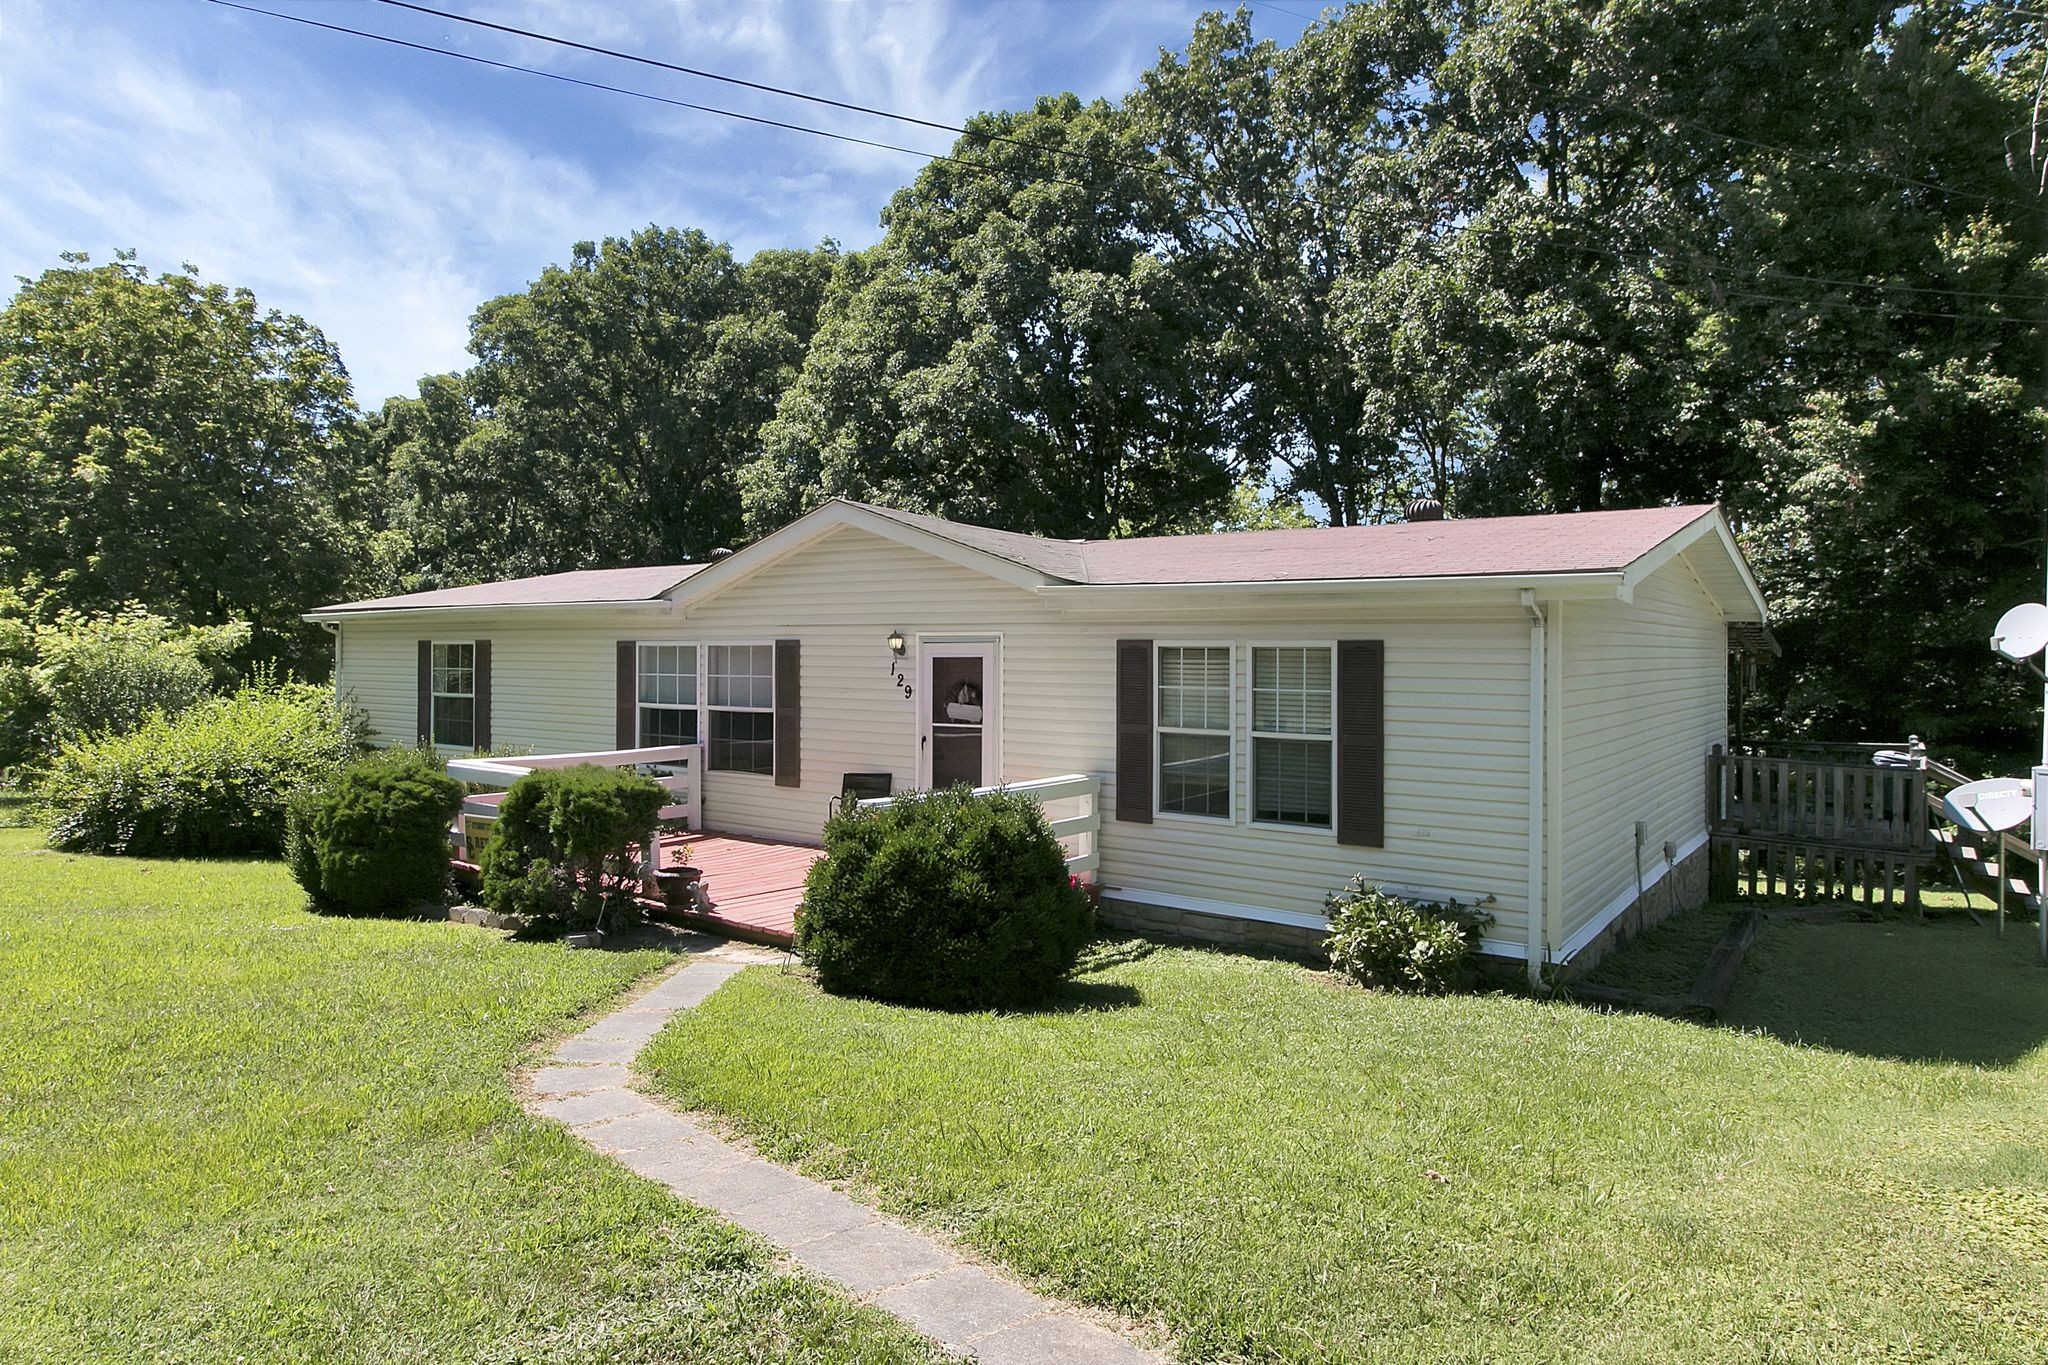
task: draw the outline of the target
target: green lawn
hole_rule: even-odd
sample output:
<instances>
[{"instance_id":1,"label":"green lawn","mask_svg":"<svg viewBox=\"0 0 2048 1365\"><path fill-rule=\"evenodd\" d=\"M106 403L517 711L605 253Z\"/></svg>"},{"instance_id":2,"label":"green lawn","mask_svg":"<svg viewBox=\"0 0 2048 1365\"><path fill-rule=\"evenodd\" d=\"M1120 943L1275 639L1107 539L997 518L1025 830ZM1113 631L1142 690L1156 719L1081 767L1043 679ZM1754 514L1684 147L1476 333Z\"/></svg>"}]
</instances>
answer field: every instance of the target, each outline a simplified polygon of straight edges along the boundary
<instances>
[{"instance_id":1,"label":"green lawn","mask_svg":"<svg viewBox=\"0 0 2048 1365\"><path fill-rule=\"evenodd\" d=\"M2030 925L2003 940L1963 924L1772 926L1735 993L1740 1031L1502 996L1426 1000L1368 995L1288 964L1135 943L1101 953L1054 1011L957 1017L826 997L797 975L747 972L665 1033L643 1062L678 1101L724 1113L774 1155L860 1186L895 1211L958 1235L1049 1289L1163 1324L1192 1360L2048 1361L2048 973L2032 965ZM1983 1065L1904 1059L1942 1051Z\"/></svg>"},{"instance_id":2,"label":"green lawn","mask_svg":"<svg viewBox=\"0 0 2048 1365\"><path fill-rule=\"evenodd\" d=\"M574 953L454 925L317 919L274 863L150 863L49 854L29 830L0 833L0 1357L10 1361L926 1361L929 1351L896 1323L809 1280L777 1274L762 1247L585 1150L567 1131L522 1115L505 1078L524 1050L665 961L655 953Z\"/></svg>"}]
</instances>

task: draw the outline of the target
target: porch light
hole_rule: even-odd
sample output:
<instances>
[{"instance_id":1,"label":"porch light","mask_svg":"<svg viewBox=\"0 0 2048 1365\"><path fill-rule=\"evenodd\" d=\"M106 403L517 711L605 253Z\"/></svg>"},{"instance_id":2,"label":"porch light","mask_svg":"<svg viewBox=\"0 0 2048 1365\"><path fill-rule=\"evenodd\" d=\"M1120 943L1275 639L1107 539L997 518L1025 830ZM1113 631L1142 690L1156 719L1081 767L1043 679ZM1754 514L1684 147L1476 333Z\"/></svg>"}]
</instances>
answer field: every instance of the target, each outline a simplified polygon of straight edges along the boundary
<instances>
[{"instance_id":1,"label":"porch light","mask_svg":"<svg viewBox=\"0 0 2048 1365\"><path fill-rule=\"evenodd\" d=\"M900 657L904 655L906 648L906 640L901 631L893 630L888 637L887 642L892 655Z\"/></svg>"}]
</instances>

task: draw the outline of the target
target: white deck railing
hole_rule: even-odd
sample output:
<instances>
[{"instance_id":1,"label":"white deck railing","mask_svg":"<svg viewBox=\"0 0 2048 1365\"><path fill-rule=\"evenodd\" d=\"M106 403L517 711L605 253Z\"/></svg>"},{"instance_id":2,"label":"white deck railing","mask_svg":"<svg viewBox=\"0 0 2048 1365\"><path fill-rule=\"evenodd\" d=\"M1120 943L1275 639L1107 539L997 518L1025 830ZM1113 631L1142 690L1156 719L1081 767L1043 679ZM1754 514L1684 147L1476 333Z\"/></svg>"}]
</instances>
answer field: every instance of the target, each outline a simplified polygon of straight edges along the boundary
<instances>
[{"instance_id":1,"label":"white deck railing","mask_svg":"<svg viewBox=\"0 0 2048 1365\"><path fill-rule=\"evenodd\" d=\"M451 777L470 784L505 789L534 770L567 768L584 765L643 769L668 791L674 800L661 809L658 818L663 825L681 825L694 831L702 827L702 798L703 747L700 743L603 751L450 760L446 768ZM467 820L495 820L501 796L471 796L466 798L451 836L467 852ZM650 838L646 850L650 874L658 863L658 840Z\"/></svg>"},{"instance_id":2,"label":"white deck railing","mask_svg":"<svg viewBox=\"0 0 2048 1365\"><path fill-rule=\"evenodd\" d=\"M1057 816L1048 808L1046 813L1053 832L1068 850L1067 867L1076 876L1099 869L1100 780L1089 774L1074 774L974 789L976 795L1006 792L1031 796L1043 807L1071 801L1076 808L1073 814ZM864 799L858 803L861 808L879 808L901 798L890 796Z\"/></svg>"}]
</instances>

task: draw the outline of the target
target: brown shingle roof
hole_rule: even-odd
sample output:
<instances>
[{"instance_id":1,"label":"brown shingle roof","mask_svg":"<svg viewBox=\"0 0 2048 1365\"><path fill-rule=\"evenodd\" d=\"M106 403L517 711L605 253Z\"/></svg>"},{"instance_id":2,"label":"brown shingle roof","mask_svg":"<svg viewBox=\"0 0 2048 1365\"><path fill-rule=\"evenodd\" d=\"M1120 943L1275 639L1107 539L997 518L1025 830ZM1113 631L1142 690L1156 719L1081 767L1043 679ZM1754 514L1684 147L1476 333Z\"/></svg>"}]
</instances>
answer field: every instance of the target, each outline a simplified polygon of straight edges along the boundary
<instances>
[{"instance_id":1,"label":"brown shingle roof","mask_svg":"<svg viewBox=\"0 0 2048 1365\"><path fill-rule=\"evenodd\" d=\"M467 607L626 604L657 599L707 565L689 564L566 572L343 603L317 609L319 613Z\"/></svg>"},{"instance_id":2,"label":"brown shingle roof","mask_svg":"<svg viewBox=\"0 0 2048 1365\"><path fill-rule=\"evenodd\" d=\"M1257 583L1465 576L1534 576L1620 570L1714 510L1710 504L1565 514L1465 519L1350 527L1220 533L1087 541L1060 541L971 526L875 506L867 510L1071 583L1096 585Z\"/></svg>"},{"instance_id":3,"label":"brown shingle roof","mask_svg":"<svg viewBox=\"0 0 2048 1365\"><path fill-rule=\"evenodd\" d=\"M1058 583L1102 586L1306 582L1478 576L1539 576L1621 570L1714 510L1707 505L1330 528L1221 533L1087 541L1058 540L976 526L869 504L851 503L867 512L1030 569ZM339 604L318 609L318 614L467 607L627 604L657 600L707 565L673 565L640 568L576 571Z\"/></svg>"}]
</instances>

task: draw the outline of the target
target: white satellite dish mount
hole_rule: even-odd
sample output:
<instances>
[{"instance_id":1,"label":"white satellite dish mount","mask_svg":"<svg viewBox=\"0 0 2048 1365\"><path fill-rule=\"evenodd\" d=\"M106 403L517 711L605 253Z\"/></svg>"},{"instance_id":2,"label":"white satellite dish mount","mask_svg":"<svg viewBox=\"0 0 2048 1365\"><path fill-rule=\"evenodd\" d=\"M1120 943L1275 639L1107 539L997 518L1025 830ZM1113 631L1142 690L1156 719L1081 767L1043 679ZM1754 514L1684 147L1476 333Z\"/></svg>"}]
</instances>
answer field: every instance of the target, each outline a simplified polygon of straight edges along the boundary
<instances>
[{"instance_id":1,"label":"white satellite dish mount","mask_svg":"<svg viewBox=\"0 0 2048 1365\"><path fill-rule=\"evenodd\" d=\"M1991 648L2003 658L2029 668L2036 676L2048 682L2048 672L2044 672L2038 658L2048 646L2048 605L2037 603L2024 603L2011 608L2001 616L1990 638Z\"/></svg>"}]
</instances>

